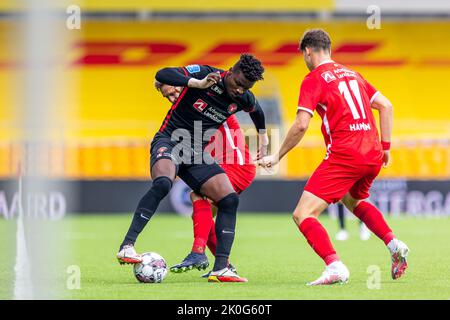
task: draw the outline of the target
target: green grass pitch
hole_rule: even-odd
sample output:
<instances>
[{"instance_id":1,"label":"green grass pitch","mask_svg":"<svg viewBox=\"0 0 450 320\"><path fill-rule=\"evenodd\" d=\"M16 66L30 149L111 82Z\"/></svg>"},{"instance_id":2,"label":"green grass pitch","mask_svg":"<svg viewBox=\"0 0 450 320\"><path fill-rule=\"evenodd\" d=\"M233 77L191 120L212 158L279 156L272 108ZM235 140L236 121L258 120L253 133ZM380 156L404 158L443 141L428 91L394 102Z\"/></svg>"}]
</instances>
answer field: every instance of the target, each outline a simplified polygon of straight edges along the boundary
<instances>
[{"instance_id":1,"label":"green grass pitch","mask_svg":"<svg viewBox=\"0 0 450 320\"><path fill-rule=\"evenodd\" d=\"M203 272L195 270L180 274L169 273L162 284L145 284L136 282L130 265L122 266L117 263L115 254L131 220L131 215L89 215L68 217L63 223L66 229L65 235L69 253L66 265L79 265L81 273L81 288L77 290L68 290L63 294L70 299L271 299L450 299L450 279L448 275L450 263L450 218L390 218L388 222L397 236L409 245L411 251L409 257L409 269L404 277L393 282L390 277L390 257L383 243L373 235L367 242L359 241L357 220L346 220L351 239L345 242L332 241L338 253L350 270L350 280L348 284L323 287L308 287L304 284L318 277L324 269L323 263L314 253L296 227L288 214L242 214L238 216L237 231L231 258L232 263L236 265L239 273L249 279L249 283L225 284L210 283L200 277ZM153 251L162 255L170 266L181 261L189 251L192 241L192 219L160 213L154 216L138 240L136 247L139 252ZM337 222L325 216L319 218L333 238L337 230ZM11 273L0 269L0 279L10 277ZM376 285L376 270L379 270L380 282ZM5 222L0 220L0 229L5 227ZM209 254L211 266L214 260ZM5 289L0 294L6 296Z\"/></svg>"}]
</instances>

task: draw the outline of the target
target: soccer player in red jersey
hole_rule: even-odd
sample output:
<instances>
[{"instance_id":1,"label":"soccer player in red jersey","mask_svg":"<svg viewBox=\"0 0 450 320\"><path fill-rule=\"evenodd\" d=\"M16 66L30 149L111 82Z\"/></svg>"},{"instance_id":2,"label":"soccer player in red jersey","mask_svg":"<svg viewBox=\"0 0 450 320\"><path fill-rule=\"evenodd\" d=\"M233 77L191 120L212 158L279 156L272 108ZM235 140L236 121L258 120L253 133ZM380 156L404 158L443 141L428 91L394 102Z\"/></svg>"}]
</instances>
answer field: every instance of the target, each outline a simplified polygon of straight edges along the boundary
<instances>
[{"instance_id":1,"label":"soccer player in red jersey","mask_svg":"<svg viewBox=\"0 0 450 320\"><path fill-rule=\"evenodd\" d=\"M326 265L326 269L320 277L308 285L323 285L348 282L349 271L336 253L326 231L317 219L321 212L325 210L329 204L340 201L356 216L379 238L387 245L391 255L392 265L391 274L393 279L400 278L407 268L406 256L409 250L405 244L396 238L384 219L382 213L373 205L366 200L369 196L369 190L373 181L377 176L382 166L387 166L390 159L390 145L393 119L391 103L358 73L331 60L331 41L329 35L320 29L306 31L301 41L299 50L303 53L305 62L310 72L304 79L301 85L296 119L277 153L263 158L259 162L262 166L270 168L274 165L299 143L307 129L315 110L323 120L322 131L326 146L326 154L325 158L309 179L294 211L293 218L300 231L317 254L322 258ZM381 142L371 108L377 110L379 114L381 137Z\"/></svg>"},{"instance_id":2,"label":"soccer player in red jersey","mask_svg":"<svg viewBox=\"0 0 450 320\"><path fill-rule=\"evenodd\" d=\"M251 157L249 150L237 119L233 114L215 133L205 151L210 152L218 164L223 168L229 179L235 191L239 196L253 181L256 174L256 168ZM215 227L210 200L192 191L191 196L191 200L193 204L193 214L192 214L194 234L194 240L191 252L186 257L182 262L170 268L171 272L183 272L196 268L200 270L205 269L210 265L205 254L206 245L210 249L211 253L215 255L217 240L215 232ZM155 82L156 89L166 98L172 103L175 103L182 89L181 87L175 87ZM269 140L261 141L261 144L267 146ZM234 269L234 267L230 265L230 268Z\"/></svg>"}]
</instances>

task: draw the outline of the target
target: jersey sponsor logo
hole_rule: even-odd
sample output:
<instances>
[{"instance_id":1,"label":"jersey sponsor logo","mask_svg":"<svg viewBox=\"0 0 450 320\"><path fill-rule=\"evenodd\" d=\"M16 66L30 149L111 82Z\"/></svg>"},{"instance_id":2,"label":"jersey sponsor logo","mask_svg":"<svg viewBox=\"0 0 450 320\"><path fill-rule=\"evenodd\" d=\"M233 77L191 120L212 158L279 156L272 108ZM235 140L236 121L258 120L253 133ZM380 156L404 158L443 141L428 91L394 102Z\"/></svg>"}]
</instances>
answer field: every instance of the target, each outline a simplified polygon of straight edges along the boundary
<instances>
[{"instance_id":1,"label":"jersey sponsor logo","mask_svg":"<svg viewBox=\"0 0 450 320\"><path fill-rule=\"evenodd\" d=\"M332 72L328 71L325 72L321 74L321 75L326 82L329 83L332 81L336 80L336 78L333 74Z\"/></svg>"},{"instance_id":2,"label":"jersey sponsor logo","mask_svg":"<svg viewBox=\"0 0 450 320\"><path fill-rule=\"evenodd\" d=\"M229 105L228 107L228 111L230 114L234 114L232 113L236 112L237 108L237 105L234 103L233 103Z\"/></svg>"},{"instance_id":3,"label":"jersey sponsor logo","mask_svg":"<svg viewBox=\"0 0 450 320\"><path fill-rule=\"evenodd\" d=\"M227 120L227 116L223 114L219 111L212 107L211 107L203 113L203 115L214 121L218 123L222 123L226 121Z\"/></svg>"},{"instance_id":4,"label":"jersey sponsor logo","mask_svg":"<svg viewBox=\"0 0 450 320\"><path fill-rule=\"evenodd\" d=\"M208 104L201 99L198 99L193 105L196 110L200 112L203 112L205 108L206 108Z\"/></svg>"},{"instance_id":5,"label":"jersey sponsor logo","mask_svg":"<svg viewBox=\"0 0 450 320\"><path fill-rule=\"evenodd\" d=\"M224 92L223 89L222 89L216 85L212 85L214 86L211 86L211 90L212 90L217 93L220 94L222 94Z\"/></svg>"},{"instance_id":6,"label":"jersey sponsor logo","mask_svg":"<svg viewBox=\"0 0 450 320\"><path fill-rule=\"evenodd\" d=\"M195 73L200 72L200 66L196 64L194 65L190 65L186 66L186 70L190 73Z\"/></svg>"},{"instance_id":7,"label":"jersey sponsor logo","mask_svg":"<svg viewBox=\"0 0 450 320\"><path fill-rule=\"evenodd\" d=\"M356 77L356 72L345 68L336 68L335 70L334 68L334 72L339 78L346 77Z\"/></svg>"}]
</instances>

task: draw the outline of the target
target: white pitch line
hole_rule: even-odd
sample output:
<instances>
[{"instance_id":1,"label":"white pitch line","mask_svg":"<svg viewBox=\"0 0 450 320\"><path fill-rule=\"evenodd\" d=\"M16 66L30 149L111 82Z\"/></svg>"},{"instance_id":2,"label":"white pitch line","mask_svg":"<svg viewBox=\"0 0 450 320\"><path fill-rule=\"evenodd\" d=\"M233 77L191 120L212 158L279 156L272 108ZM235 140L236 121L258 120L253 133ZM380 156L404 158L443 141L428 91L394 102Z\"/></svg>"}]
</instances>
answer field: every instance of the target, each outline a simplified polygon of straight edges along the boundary
<instances>
[{"instance_id":1,"label":"white pitch line","mask_svg":"<svg viewBox=\"0 0 450 320\"><path fill-rule=\"evenodd\" d=\"M27 300L33 298L33 293L30 269L30 263L28 257L26 242L24 223L22 187L23 177L21 167L19 164L18 196L19 202L16 236L16 258L14 270L15 274L14 291L14 300Z\"/></svg>"}]
</instances>

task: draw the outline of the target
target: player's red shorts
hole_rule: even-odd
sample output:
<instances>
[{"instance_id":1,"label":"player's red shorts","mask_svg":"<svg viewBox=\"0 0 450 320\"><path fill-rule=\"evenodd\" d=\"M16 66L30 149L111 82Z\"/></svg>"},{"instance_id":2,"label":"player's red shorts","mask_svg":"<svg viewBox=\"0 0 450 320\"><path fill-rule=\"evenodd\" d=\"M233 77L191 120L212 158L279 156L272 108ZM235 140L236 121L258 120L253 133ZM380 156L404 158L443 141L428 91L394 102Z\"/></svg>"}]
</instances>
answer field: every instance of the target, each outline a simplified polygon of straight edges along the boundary
<instances>
[{"instance_id":1,"label":"player's red shorts","mask_svg":"<svg viewBox=\"0 0 450 320\"><path fill-rule=\"evenodd\" d=\"M256 169L255 165L251 164L244 165L232 164L219 164L223 169L227 175L235 191L239 194L245 190L253 181L256 175Z\"/></svg>"},{"instance_id":2,"label":"player's red shorts","mask_svg":"<svg viewBox=\"0 0 450 320\"><path fill-rule=\"evenodd\" d=\"M348 191L354 199L365 199L369 197L369 190L374 180L377 176L381 168L382 164L376 165L367 165L331 162L328 160L323 160L309 179L304 189L322 199L328 203L335 203L342 199Z\"/></svg>"}]
</instances>

